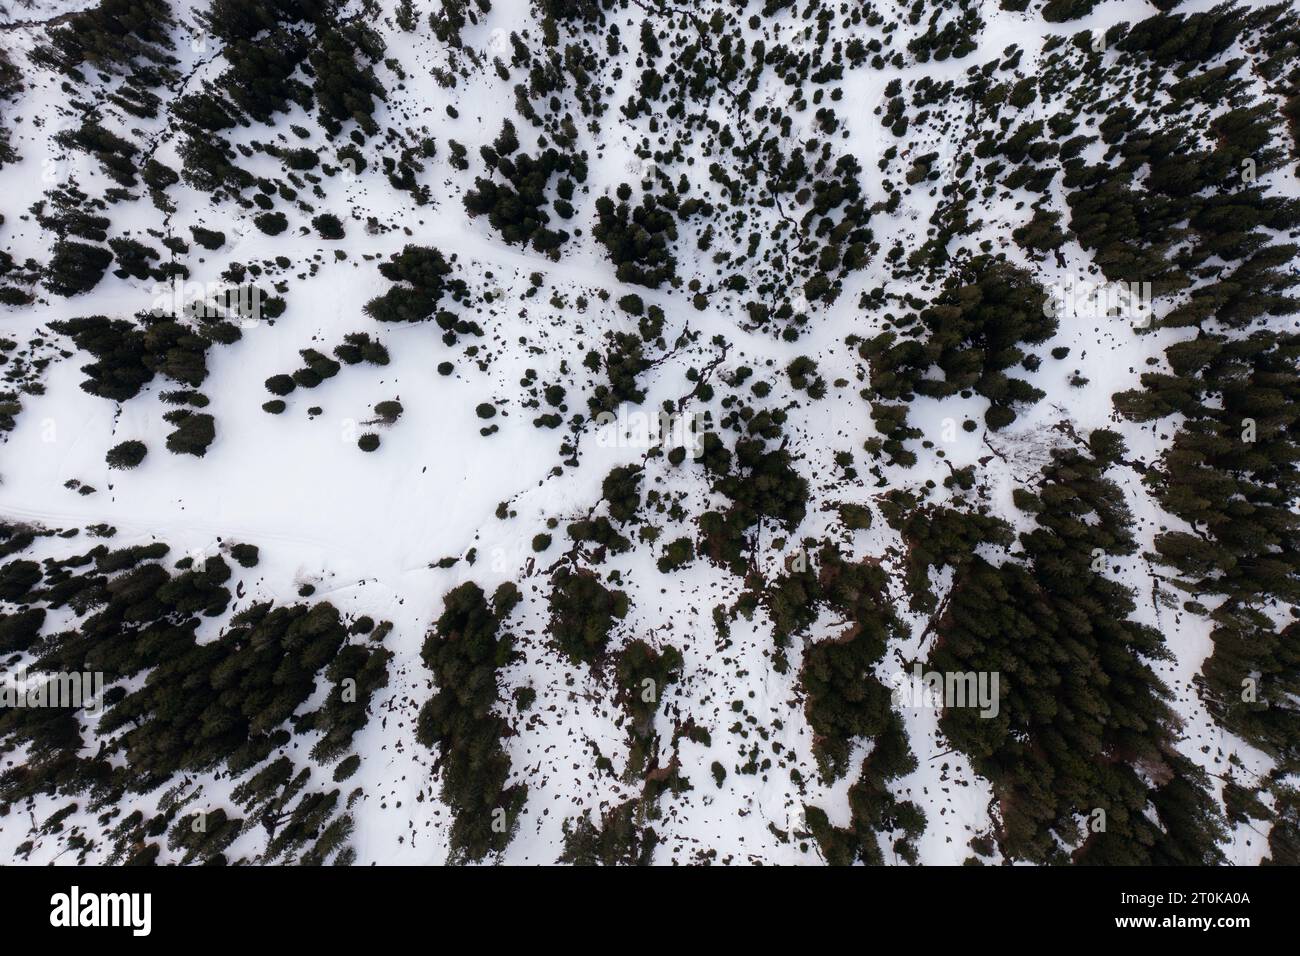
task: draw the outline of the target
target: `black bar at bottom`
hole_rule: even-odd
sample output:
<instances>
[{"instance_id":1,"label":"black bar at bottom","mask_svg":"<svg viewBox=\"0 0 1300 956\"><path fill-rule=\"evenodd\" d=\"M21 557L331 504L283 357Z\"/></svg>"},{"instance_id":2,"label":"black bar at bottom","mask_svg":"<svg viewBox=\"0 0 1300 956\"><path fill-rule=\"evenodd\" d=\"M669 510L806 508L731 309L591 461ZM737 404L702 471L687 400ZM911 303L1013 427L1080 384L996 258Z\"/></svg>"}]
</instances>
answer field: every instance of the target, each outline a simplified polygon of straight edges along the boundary
<instances>
[{"instance_id":1,"label":"black bar at bottom","mask_svg":"<svg viewBox=\"0 0 1300 956\"><path fill-rule=\"evenodd\" d=\"M838 926L859 933L916 934L918 941L952 938L997 940L1027 934L1063 942L1100 935L1144 940L1183 939L1193 933L1229 943L1245 932L1291 930L1297 918L1287 868L1150 869L908 868L821 870L807 868L731 870L648 869L599 873L585 869L473 868L44 868L0 867L0 889L8 944L32 936L98 938L121 945L267 942L390 945L422 939L435 948L456 945L447 933L478 926L481 942L496 945L516 934L530 942L603 939L627 944L649 932L666 939L703 933L732 944L753 933L759 940L778 928L795 934Z\"/></svg>"}]
</instances>

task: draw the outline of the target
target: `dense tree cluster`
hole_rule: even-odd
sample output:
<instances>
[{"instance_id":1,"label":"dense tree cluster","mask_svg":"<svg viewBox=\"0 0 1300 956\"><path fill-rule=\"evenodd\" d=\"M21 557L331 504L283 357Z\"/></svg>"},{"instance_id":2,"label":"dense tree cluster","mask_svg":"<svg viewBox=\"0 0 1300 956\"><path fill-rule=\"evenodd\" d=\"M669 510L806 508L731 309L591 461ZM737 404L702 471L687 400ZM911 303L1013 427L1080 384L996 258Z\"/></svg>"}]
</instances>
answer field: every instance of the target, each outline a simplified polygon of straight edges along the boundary
<instances>
[{"instance_id":1,"label":"dense tree cluster","mask_svg":"<svg viewBox=\"0 0 1300 956\"><path fill-rule=\"evenodd\" d=\"M492 711L498 701L497 671L508 662L513 652L513 637L500 629L522 595L512 583L501 585L489 601L478 586L470 581L449 592L444 599L444 610L425 641L421 657L433 673L437 691L421 708L417 735L422 744L437 747L442 778L442 797L455 814L449 838L452 862L481 860L489 853L503 851L513 835L528 789L522 785L506 786L511 762L500 741L511 732L505 721Z\"/></svg>"},{"instance_id":2,"label":"dense tree cluster","mask_svg":"<svg viewBox=\"0 0 1300 956\"><path fill-rule=\"evenodd\" d=\"M661 207L653 194L644 194L640 205L630 207L631 188L622 183L618 190L618 205L608 196L599 197L596 204L597 220L591 233L607 250L616 267L616 276L620 281L655 288L673 280L676 274L676 259L669 243L677 238L676 220L671 211Z\"/></svg>"},{"instance_id":3,"label":"dense tree cluster","mask_svg":"<svg viewBox=\"0 0 1300 956\"><path fill-rule=\"evenodd\" d=\"M1159 631L1130 619L1135 607L1130 591L1107 576L1106 559L1135 552L1130 515L1121 490L1104 474L1124 453L1123 441L1113 432L1095 431L1086 450L1055 450L1035 489L1018 492L1016 505L1034 516L1035 528L1018 536L1024 559L993 564L976 554L960 565L934 624L938 637L928 662L940 674L999 675L997 713L946 699L940 725L952 744L969 755L976 769L991 781L998 801L997 838L1006 856L1040 862L1208 864L1221 861L1222 823L1202 772L1174 748L1178 722L1168 704L1169 692L1147 662L1170 656Z\"/></svg>"},{"instance_id":4,"label":"dense tree cluster","mask_svg":"<svg viewBox=\"0 0 1300 956\"><path fill-rule=\"evenodd\" d=\"M1204 670L1206 694L1225 725L1270 751L1294 757L1300 744L1297 710L1288 704L1300 677L1300 649L1289 631L1255 609L1278 598L1293 606L1300 602L1300 520L1294 507L1299 488L1295 469L1300 402L1300 337L1259 330L1244 339L1202 334L1169 347L1165 353L1173 373L1144 373L1144 390L1115 395L1116 406L1138 421L1178 414L1182 416L1170 448L1146 477L1164 508L1188 522L1190 530L1165 530L1155 538L1156 558L1183 576L1179 586L1196 596L1223 595L1225 599L1213 613L1215 650Z\"/></svg>"},{"instance_id":5,"label":"dense tree cluster","mask_svg":"<svg viewBox=\"0 0 1300 956\"><path fill-rule=\"evenodd\" d=\"M647 865L652 861L654 850L659 841L656 831L640 823L640 801L630 800L611 808L596 825L585 815L578 818L576 822L566 821L564 849L559 862L581 866L614 866Z\"/></svg>"},{"instance_id":6,"label":"dense tree cluster","mask_svg":"<svg viewBox=\"0 0 1300 956\"><path fill-rule=\"evenodd\" d=\"M379 128L373 117L375 102L384 100L387 92L376 77L370 64L380 59L385 51L382 39L366 24L354 21L324 29L318 37L318 46L309 54L308 59L315 74L313 88L322 128L331 136L339 136L345 123L353 120L364 135L375 135Z\"/></svg>"},{"instance_id":7,"label":"dense tree cluster","mask_svg":"<svg viewBox=\"0 0 1300 956\"><path fill-rule=\"evenodd\" d=\"M21 71L12 61L7 51L0 49L0 116L8 109L7 102L15 99L24 88ZM8 121L0 125L0 169L19 158L10 143L10 133Z\"/></svg>"},{"instance_id":8,"label":"dense tree cluster","mask_svg":"<svg viewBox=\"0 0 1300 956\"><path fill-rule=\"evenodd\" d=\"M1047 293L1028 273L1004 262L981 255L964 268L953 272L942 293L917 316L900 319L897 329L885 331L861 345L860 352L871 364L872 417L886 440L883 447L895 461L911 462L902 440L918 436L906 426L906 406L886 403L910 401L915 394L940 399L970 389L991 400L984 419L991 429L1001 429L1016 419L1015 405L1039 401L1044 393L1006 371L1027 359L1021 344L1041 344L1053 335L1058 324L1047 306Z\"/></svg>"},{"instance_id":9,"label":"dense tree cluster","mask_svg":"<svg viewBox=\"0 0 1300 956\"><path fill-rule=\"evenodd\" d=\"M1114 395L1115 408L1132 421L1149 422L1176 416L1173 440L1144 478L1164 509L1186 522L1186 528L1165 528L1155 537L1155 560L1177 571L1176 586L1189 593L1188 609L1210 615L1215 648L1201 675L1201 692L1219 721L1263 749L1290 762L1296 754L1296 711L1288 702L1300 673L1287 616L1300 600L1296 532L1296 336L1270 328L1269 318L1295 314L1300 302L1291 291L1300 279L1290 264L1298 248L1276 238L1300 224L1300 202L1264 192L1257 179L1287 161L1280 131L1293 114L1250 99L1240 57L1207 67L1245 31L1274 31L1263 44L1271 50L1265 71L1288 90L1277 55L1278 9L1250 11L1226 4L1196 14L1164 13L1132 26L1118 41L1120 48L1150 60L1155 70L1177 65L1181 79L1171 87L1170 122L1124 107L1112 109L1099 129L1108 148L1103 165L1087 166L1076 159L1066 166L1072 227L1110 279L1156 279L1157 294L1188 290L1155 324L1192 332L1164 349L1164 367L1142 373L1141 388ZM1216 109L1204 139L1198 133L1204 108ZM1201 603L1211 595L1221 599L1212 610Z\"/></svg>"},{"instance_id":10,"label":"dense tree cluster","mask_svg":"<svg viewBox=\"0 0 1300 956\"><path fill-rule=\"evenodd\" d=\"M409 245L379 266L380 273L395 284L386 292L367 303L365 310L371 317L384 322L418 322L432 317L444 295L450 293L455 300L464 300L468 295L468 288L462 279L452 277L453 267L437 249ZM440 310L437 317L440 325L454 338L457 331L471 332L470 323L465 323L446 310Z\"/></svg>"},{"instance_id":11,"label":"dense tree cluster","mask_svg":"<svg viewBox=\"0 0 1300 956\"><path fill-rule=\"evenodd\" d=\"M266 832L266 860L300 853L302 860L346 857L346 824L335 813L338 794L307 790L311 769L303 766L290 784L290 725L302 733L323 732L313 755L327 761L347 750L354 733L363 724L370 691L386 682L387 650L350 644L347 628L331 604L280 606L256 603L235 615L215 640L198 641L200 618L222 616L230 601L231 569L222 557L183 558L172 573L161 563L169 548L163 543L114 550L100 543L88 551L38 563L16 558L0 567L0 585L7 600L22 603L19 612L0 616L3 651L29 654L28 676L102 672L107 688L100 703L104 713L87 731L80 708L7 708L0 712L0 751L26 747L27 759L0 774L0 807L37 794L83 796L99 809L120 803L126 793L150 795L183 774L199 774L221 768L236 778L262 768L234 791L248 813L238 820L222 807L203 804L201 789L190 792L205 820L200 830L181 802L159 801L157 815L147 820L139 810L120 821L107 837L117 861L144 862L158 858L163 832L172 829L167 845L183 861L225 862L225 849L237 834L260 825ZM355 676L359 689L347 704L330 699L320 711L294 715L315 693L321 672L330 684ZM42 634L46 611L71 610L74 621L58 633ZM24 547L35 534L8 527L8 550ZM85 732L99 744L83 756ZM99 836L80 850L94 850Z\"/></svg>"},{"instance_id":12,"label":"dense tree cluster","mask_svg":"<svg viewBox=\"0 0 1300 956\"><path fill-rule=\"evenodd\" d=\"M551 147L542 150L536 158L519 150L519 142L513 126L508 119L492 145L482 147L481 152L489 173L498 172L505 181L499 185L493 179L477 178L475 188L466 192L463 204L471 217L487 214L489 223L507 243L525 245L531 243L534 249L558 260L560 247L570 237L567 231L547 228L552 218L546 208L549 204L562 219L570 219L574 213L571 203L576 181L580 183L586 180L586 166L584 160L572 158ZM558 173L563 174L556 185L558 197L552 205L547 200L548 182Z\"/></svg>"},{"instance_id":13,"label":"dense tree cluster","mask_svg":"<svg viewBox=\"0 0 1300 956\"><path fill-rule=\"evenodd\" d=\"M615 666L615 682L618 688L617 699L630 716L631 752L629 758L629 772L638 773L645 769L651 743L658 744L652 729L663 693L680 675L683 665L681 653L669 644L660 651L643 640L633 640L617 655Z\"/></svg>"},{"instance_id":14,"label":"dense tree cluster","mask_svg":"<svg viewBox=\"0 0 1300 956\"><path fill-rule=\"evenodd\" d=\"M216 316L190 324L165 316L142 312L135 323L127 320L96 316L52 322L50 328L73 339L77 346L98 360L81 368L88 377L81 384L84 391L121 403L133 397L159 373L188 388L197 388L207 377L206 352L213 343L230 344L242 336L237 324ZM167 438L167 448L174 452L202 456L215 436L215 420L210 414L183 407L165 413L164 418L176 428ZM208 400L197 392L171 393L188 404L202 407Z\"/></svg>"},{"instance_id":15,"label":"dense tree cluster","mask_svg":"<svg viewBox=\"0 0 1300 956\"><path fill-rule=\"evenodd\" d=\"M628 332L614 332L609 335L608 348L603 357L595 351L588 354L584 363L589 370L596 371L603 367L608 377L608 384L602 383L597 385L587 401L593 417L606 413L614 413L625 402L639 404L645 399L645 391L638 383L638 376L649 369L652 363L650 358L646 356L643 338Z\"/></svg>"},{"instance_id":16,"label":"dense tree cluster","mask_svg":"<svg viewBox=\"0 0 1300 956\"><path fill-rule=\"evenodd\" d=\"M220 53L227 67L215 80L182 97L174 111L182 123L185 139L180 149L185 179L197 188L238 197L258 180L236 162L243 149L235 150L221 133L252 121L267 124L296 105L309 113L315 105L320 126L332 137L341 136L345 124L355 122L350 147L379 132L373 111L387 95L372 66L384 55L384 45L378 33L357 19L341 20L335 0L256 0L246 3L214 0L207 13L207 26L222 42Z\"/></svg>"},{"instance_id":17,"label":"dense tree cluster","mask_svg":"<svg viewBox=\"0 0 1300 956\"><path fill-rule=\"evenodd\" d=\"M849 564L828 546L821 551L817 573L809 577L807 603L824 603L844 616L851 626L845 633L808 647L800 675L806 695L805 712L814 733L814 752L824 778L830 782L845 776L854 742L868 737L874 743L849 794L851 821L847 829L832 828L821 808L807 807L804 817L828 862L842 865L858 860L870 865L884 862L876 835L902 831L892 844L895 852L908 862L917 862L914 840L924 830L925 816L913 802L896 800L887 784L916 767L899 715L893 710L890 690L872 673L891 639L901 636L901 624L888 604L885 573L877 564Z\"/></svg>"},{"instance_id":18,"label":"dense tree cluster","mask_svg":"<svg viewBox=\"0 0 1300 956\"><path fill-rule=\"evenodd\" d=\"M169 317L146 313L138 316L138 325L126 320L95 316L50 323L52 329L73 339L79 347L99 360L81 369L88 377L81 385L85 391L117 402L134 397L157 373L188 387L199 387L207 377L206 351L214 343L228 344L242 337L238 326L223 319L188 325Z\"/></svg>"},{"instance_id":19,"label":"dense tree cluster","mask_svg":"<svg viewBox=\"0 0 1300 956\"><path fill-rule=\"evenodd\" d=\"M556 646L574 663L594 663L602 659L615 622L625 617L629 608L629 599L625 592L605 587L594 572L584 569L574 571L562 566L553 575L549 600L550 620L548 631Z\"/></svg>"},{"instance_id":20,"label":"dense tree cluster","mask_svg":"<svg viewBox=\"0 0 1300 956\"><path fill-rule=\"evenodd\" d=\"M169 52L172 48L171 29L175 22L168 0L100 0L97 5L76 13L50 31L50 46L38 51L37 60L55 66L79 80L84 79L81 67L112 71L129 68L138 60L156 64L175 63Z\"/></svg>"},{"instance_id":21,"label":"dense tree cluster","mask_svg":"<svg viewBox=\"0 0 1300 956\"><path fill-rule=\"evenodd\" d=\"M60 239L54 246L51 258L46 268L44 283L48 290L59 296L69 297L90 291L99 283L113 258L113 254L103 247L69 239Z\"/></svg>"},{"instance_id":22,"label":"dense tree cluster","mask_svg":"<svg viewBox=\"0 0 1300 956\"><path fill-rule=\"evenodd\" d=\"M750 408L747 416L737 412L722 423L740 432L732 452L714 431L705 432L701 437L702 454L700 459L715 491L729 501L725 510L710 510L699 516L700 541L696 551L737 575L744 575L751 562L752 529L766 520L787 531L793 531L804 518L809 494L808 482L795 469L792 456L784 444L773 446L780 437L785 415L781 410L753 412Z\"/></svg>"}]
</instances>

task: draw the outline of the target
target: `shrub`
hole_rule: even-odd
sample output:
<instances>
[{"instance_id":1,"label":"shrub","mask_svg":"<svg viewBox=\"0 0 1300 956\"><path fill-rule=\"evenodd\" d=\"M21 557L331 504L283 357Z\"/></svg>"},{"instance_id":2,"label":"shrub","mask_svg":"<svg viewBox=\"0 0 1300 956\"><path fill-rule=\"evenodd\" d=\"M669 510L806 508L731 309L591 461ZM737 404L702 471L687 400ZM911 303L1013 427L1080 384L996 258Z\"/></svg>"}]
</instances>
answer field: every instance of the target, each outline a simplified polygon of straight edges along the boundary
<instances>
[{"instance_id":1,"label":"shrub","mask_svg":"<svg viewBox=\"0 0 1300 956\"><path fill-rule=\"evenodd\" d=\"M53 294L69 297L91 290L99 283L113 258L111 251L101 247L61 238L54 246L53 255L46 269L44 284Z\"/></svg>"},{"instance_id":2,"label":"shrub","mask_svg":"<svg viewBox=\"0 0 1300 956\"><path fill-rule=\"evenodd\" d=\"M657 566L660 573L669 573L678 569L690 562L695 556L693 541L689 538L683 537L670 542L665 548L663 555L658 559Z\"/></svg>"},{"instance_id":3,"label":"shrub","mask_svg":"<svg viewBox=\"0 0 1300 956\"><path fill-rule=\"evenodd\" d=\"M287 220L283 213L277 211L260 214L254 218L254 222L258 229L267 235L274 236L284 232L288 225Z\"/></svg>"},{"instance_id":4,"label":"shrub","mask_svg":"<svg viewBox=\"0 0 1300 956\"><path fill-rule=\"evenodd\" d=\"M335 214L325 213L315 217L312 221L312 225L325 240L340 240L346 236L342 222Z\"/></svg>"},{"instance_id":5,"label":"shrub","mask_svg":"<svg viewBox=\"0 0 1300 956\"><path fill-rule=\"evenodd\" d=\"M257 565L259 561L259 548L255 545L240 543L231 546L230 551L231 555L241 567L250 568Z\"/></svg>"},{"instance_id":6,"label":"shrub","mask_svg":"<svg viewBox=\"0 0 1300 956\"><path fill-rule=\"evenodd\" d=\"M110 468L119 469L132 469L139 465L147 455L147 446L142 442L135 440L129 440L118 444L109 450L106 455L106 460Z\"/></svg>"},{"instance_id":7,"label":"shrub","mask_svg":"<svg viewBox=\"0 0 1300 956\"><path fill-rule=\"evenodd\" d=\"M211 414L192 412L187 409L181 409L167 414L165 418L178 427L166 438L166 446L172 453L187 454L202 457L215 437L215 421Z\"/></svg>"},{"instance_id":8,"label":"shrub","mask_svg":"<svg viewBox=\"0 0 1300 956\"><path fill-rule=\"evenodd\" d=\"M190 230L196 242L205 249L215 250L224 245L226 237L223 232L210 230L196 226L191 226Z\"/></svg>"},{"instance_id":9,"label":"shrub","mask_svg":"<svg viewBox=\"0 0 1300 956\"><path fill-rule=\"evenodd\" d=\"M277 374L266 379L265 384L266 389L275 395L282 396L288 395L296 388L294 380L291 376L284 374Z\"/></svg>"},{"instance_id":10,"label":"shrub","mask_svg":"<svg viewBox=\"0 0 1300 956\"><path fill-rule=\"evenodd\" d=\"M552 638L571 661L593 663L602 655L615 621L625 616L630 605L625 592L605 588L593 572L586 570L574 572L561 567L553 577L549 605L551 615L549 631Z\"/></svg>"},{"instance_id":11,"label":"shrub","mask_svg":"<svg viewBox=\"0 0 1300 956\"><path fill-rule=\"evenodd\" d=\"M410 322L421 321L432 316L444 293L449 291L461 298L469 292L463 280L446 278L452 273L452 267L438 249L408 245L399 253L392 256L390 261L379 266L382 275L395 283L386 293L369 301L365 307L366 313L378 321L391 322Z\"/></svg>"}]
</instances>

